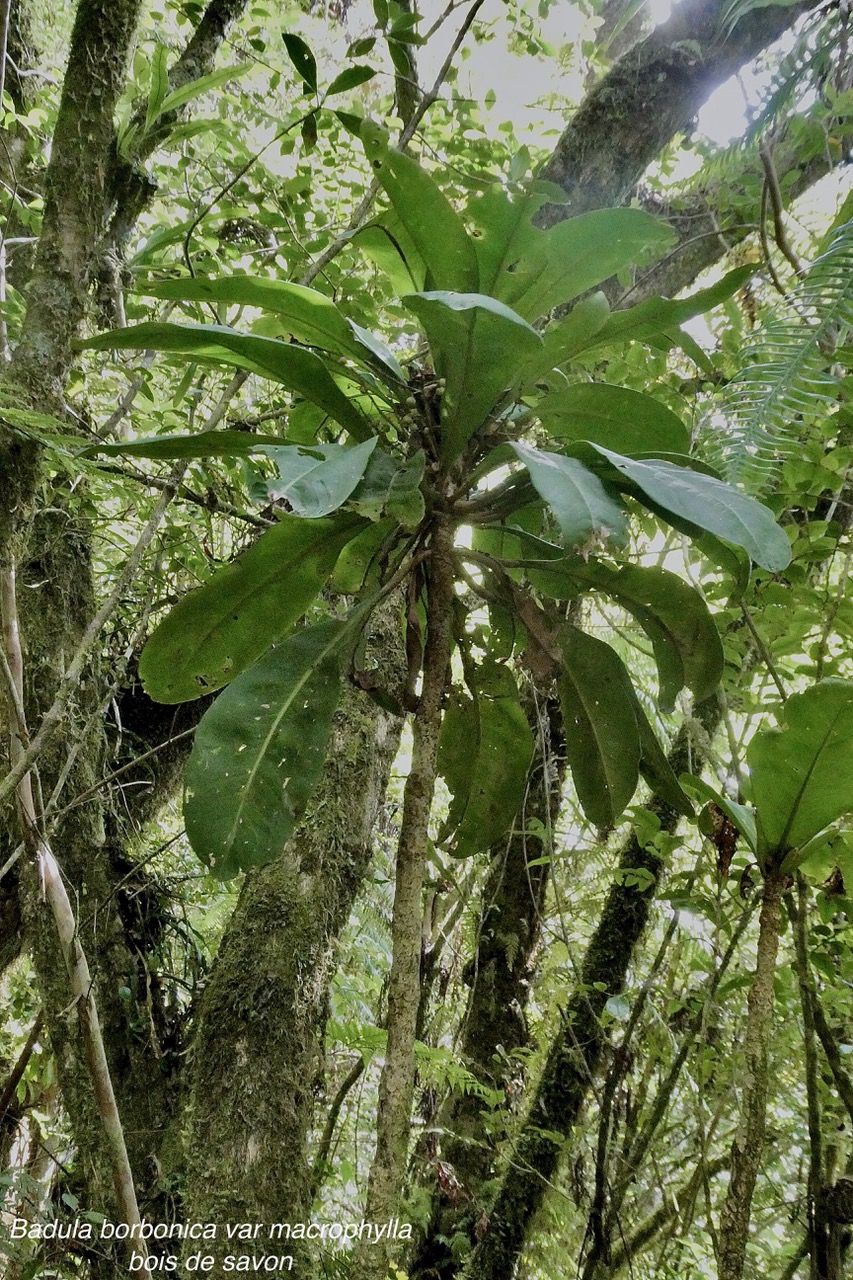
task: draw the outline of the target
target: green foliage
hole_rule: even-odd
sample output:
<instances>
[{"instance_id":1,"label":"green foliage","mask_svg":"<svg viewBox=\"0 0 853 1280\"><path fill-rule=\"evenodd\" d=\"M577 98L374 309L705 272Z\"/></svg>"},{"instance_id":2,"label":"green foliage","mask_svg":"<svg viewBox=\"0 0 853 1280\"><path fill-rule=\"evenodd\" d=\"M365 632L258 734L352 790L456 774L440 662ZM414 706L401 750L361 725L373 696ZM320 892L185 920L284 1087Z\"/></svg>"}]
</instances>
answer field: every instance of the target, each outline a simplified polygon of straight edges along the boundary
<instances>
[{"instance_id":1,"label":"green foliage","mask_svg":"<svg viewBox=\"0 0 853 1280\"><path fill-rule=\"evenodd\" d=\"M474 597L461 616L485 603L507 609L510 626L498 663L463 652L469 693L452 698L445 717L442 765L452 795L443 839L460 858L487 847L511 822L521 803L532 746L510 661L531 637L559 670L575 783L585 815L602 827L617 821L642 776L680 812L689 810L621 660L609 645L560 626L556 642L541 630L553 599L600 590L633 616L651 638L664 707L685 687L706 698L722 673L722 651L705 604L688 583L663 570L613 565L597 557L628 546L631 513L638 505L697 538L706 533L740 547L771 573L788 565L791 547L768 510L724 484L687 455L688 435L679 417L662 401L630 387L550 378L544 353L560 359L587 334L603 333L612 318L598 298L583 299L568 316L540 332L529 323L670 240L669 230L639 210L603 210L539 231L530 218L554 192L540 184L507 194L494 186L468 205L467 223L419 163L390 147L383 131L364 123L359 130L366 154L390 201L391 237L400 253L415 253L434 289L406 293L401 302L423 324L433 364L402 356L314 289L247 275L160 282L143 288L171 302L259 310L265 334L244 334L225 325L147 323L100 336L85 345L98 350L142 346L271 378L295 393L288 434L237 440L231 430L129 445L129 456L238 457L252 452L275 466L278 476L255 473L252 492L290 511L248 551L181 602L155 632L143 655L140 672L151 695L168 702L197 697L245 674L211 709L213 740L229 739L231 754L197 746L192 772L190 838L217 875L275 856L285 836L274 806L273 772L290 794L302 795L316 762L271 749L254 783L230 768L233 799L211 820L203 798L238 745L253 759L256 746L242 740L248 704L289 649L280 643L316 602L346 544L353 544L335 582L357 593L367 580L381 587L391 562L429 618L429 572L417 569L416 548L430 545L435 511L445 511L457 529L474 521L473 579L460 546L457 568ZM289 695L290 667L281 674L284 704L272 700L256 723L276 717L270 741L287 743L305 708ZM667 346L675 326L702 304L646 305L635 333L664 322ZM288 49L309 89L315 87L316 66L295 37ZM538 422L555 451L521 439ZM456 758L451 741L466 741L469 759ZM729 279L712 291L715 302L737 284ZM545 597L544 613L522 593ZM555 520L562 546L549 536ZM534 397L520 394L536 380ZM379 522L368 535L363 519Z\"/></svg>"},{"instance_id":2,"label":"green foliage","mask_svg":"<svg viewBox=\"0 0 853 1280\"><path fill-rule=\"evenodd\" d=\"M187 833L194 849L219 879L228 879L253 866L262 866L280 854L306 806L323 767L332 721L339 697L341 666L347 641L352 642L352 626L342 622L326 621L298 631L270 649L259 661L233 681L207 712L199 727L186 770L184 809Z\"/></svg>"},{"instance_id":3,"label":"green foliage","mask_svg":"<svg viewBox=\"0 0 853 1280\"><path fill-rule=\"evenodd\" d=\"M810 843L832 823L853 810L853 684L841 681L823 681L800 693L791 695L781 711L781 727L762 730L751 742L746 755L751 771L750 785L757 816L757 853L763 861L781 862L786 869L795 867Z\"/></svg>"},{"instance_id":4,"label":"green foliage","mask_svg":"<svg viewBox=\"0 0 853 1280\"><path fill-rule=\"evenodd\" d=\"M598 826L608 827L617 819L633 798L640 775L641 746L633 686L622 661L610 646L574 628L567 628L560 637L565 663L560 683L560 694L566 726L566 749L580 802L588 818Z\"/></svg>"},{"instance_id":5,"label":"green foliage","mask_svg":"<svg viewBox=\"0 0 853 1280\"><path fill-rule=\"evenodd\" d=\"M159 702L174 703L195 699L222 687L260 657L271 643L291 630L318 595L333 569L342 548L363 528L360 518L348 515L335 519L303 521L296 516L285 516L238 559L220 570L208 583L185 596L153 634L141 655L139 672L148 693Z\"/></svg>"},{"instance_id":6,"label":"green foliage","mask_svg":"<svg viewBox=\"0 0 853 1280\"><path fill-rule=\"evenodd\" d=\"M508 670L495 662L482 662L472 674L467 695L457 690L449 701L444 715L439 752L439 772L444 776L452 796L449 812L439 839L454 857L466 857L489 848L510 831L523 800L534 743L524 712L520 705L515 681Z\"/></svg>"},{"instance_id":7,"label":"green foliage","mask_svg":"<svg viewBox=\"0 0 853 1280\"><path fill-rule=\"evenodd\" d=\"M728 427L716 446L726 474L731 481L759 489L772 477L778 459L793 455L801 446L801 420L826 414L837 398L838 383L830 368L835 351L846 342L853 324L853 220L837 229L824 253L815 261L790 296L786 314L773 319L756 333L744 352L742 370L729 387L721 405Z\"/></svg>"}]
</instances>

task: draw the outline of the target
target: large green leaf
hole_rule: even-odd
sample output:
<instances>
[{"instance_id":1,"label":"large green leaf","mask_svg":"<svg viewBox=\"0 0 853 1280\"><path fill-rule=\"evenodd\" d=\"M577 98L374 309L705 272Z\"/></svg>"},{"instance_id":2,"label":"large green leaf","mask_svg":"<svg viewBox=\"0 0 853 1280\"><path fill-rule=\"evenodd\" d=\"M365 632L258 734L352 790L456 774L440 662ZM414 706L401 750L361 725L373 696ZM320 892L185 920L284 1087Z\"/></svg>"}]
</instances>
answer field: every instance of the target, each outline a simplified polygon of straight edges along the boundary
<instances>
[{"instance_id":1,"label":"large green leaf","mask_svg":"<svg viewBox=\"0 0 853 1280\"><path fill-rule=\"evenodd\" d=\"M189 356L196 360L226 365L251 372L284 384L315 404L360 441L372 434L368 421L338 387L322 358L315 352L293 344L254 335L239 333L225 326L213 325L182 325L163 322L147 322L101 334L77 345L83 348L100 350L119 349L137 349L158 351Z\"/></svg>"},{"instance_id":2,"label":"large green leaf","mask_svg":"<svg viewBox=\"0 0 853 1280\"><path fill-rule=\"evenodd\" d=\"M531 218L549 198L548 184L538 184L522 195L513 198L496 186L471 203L467 212L472 223L480 262L481 288L502 300L528 319L537 319L559 305L583 293L651 253L663 253L673 242L674 234L667 224L640 209L624 208L592 211L561 221L544 232L532 225Z\"/></svg>"},{"instance_id":3,"label":"large green leaf","mask_svg":"<svg viewBox=\"0 0 853 1280\"><path fill-rule=\"evenodd\" d=\"M689 453L690 434L675 413L653 397L634 390L604 383L577 383L547 394L535 410L547 432L558 441L588 440L629 456L639 453Z\"/></svg>"},{"instance_id":4,"label":"large green leaf","mask_svg":"<svg viewBox=\"0 0 853 1280\"><path fill-rule=\"evenodd\" d=\"M676 331L685 322L714 308L746 284L755 271L754 264L733 269L714 285L681 299L651 298L633 307L611 312L597 328L588 332L585 339L580 335L564 358L602 346L613 346L631 340L645 342L667 349L682 338ZM547 348L552 331L556 333L560 325L546 331L545 340Z\"/></svg>"},{"instance_id":5,"label":"large green leaf","mask_svg":"<svg viewBox=\"0 0 853 1280\"><path fill-rule=\"evenodd\" d=\"M219 570L208 583L185 596L154 632L142 652L138 671L148 694L158 702L173 703L191 700L222 687L257 659L272 643L290 630L322 590L344 545L364 526L360 518L351 514L309 522L291 514L267 531L235 561Z\"/></svg>"},{"instance_id":6,"label":"large green leaf","mask_svg":"<svg viewBox=\"0 0 853 1280\"><path fill-rule=\"evenodd\" d=\"M614 498L609 495L600 479L575 459L514 443L513 450L527 469L534 487L551 509L560 527L564 542L568 548L582 547L592 542L605 541L621 544L627 539L628 529L624 513Z\"/></svg>"},{"instance_id":7,"label":"large green leaf","mask_svg":"<svg viewBox=\"0 0 853 1280\"><path fill-rule=\"evenodd\" d=\"M437 288L463 291L476 290L479 286L479 274L475 250L461 220L435 182L413 158L389 146L388 136L380 127L365 120L361 127L361 140L375 176L383 187L395 212L405 227Z\"/></svg>"},{"instance_id":8,"label":"large green leaf","mask_svg":"<svg viewBox=\"0 0 853 1280\"><path fill-rule=\"evenodd\" d=\"M757 812L758 852L763 857L778 860L790 851L800 850L822 830L842 816L853 811L853 682L826 680L801 693L790 695L782 710L781 727L762 730L751 741L747 750L753 801Z\"/></svg>"},{"instance_id":9,"label":"large green leaf","mask_svg":"<svg viewBox=\"0 0 853 1280\"><path fill-rule=\"evenodd\" d=\"M677 813L689 817L693 816L693 807L678 780L651 724L636 695L634 690L634 706L640 740L640 773L652 793Z\"/></svg>"},{"instance_id":10,"label":"large green leaf","mask_svg":"<svg viewBox=\"0 0 853 1280\"><path fill-rule=\"evenodd\" d=\"M362 479L377 442L375 437L351 447L341 445L283 446L264 447L262 451L273 461L279 472L279 477L267 480L266 485L270 499L284 499L296 514L304 518L314 519L329 515L345 503Z\"/></svg>"},{"instance_id":11,"label":"large green leaf","mask_svg":"<svg viewBox=\"0 0 853 1280\"><path fill-rule=\"evenodd\" d=\"M676 575L656 566L627 565L617 569L601 562L590 561L575 568L575 577L589 587L607 593L635 617L651 639L659 674L661 705L668 710L682 687L689 687L699 701L705 699L716 689L723 674L724 658L722 644L713 619L701 595L688 583Z\"/></svg>"},{"instance_id":12,"label":"large green leaf","mask_svg":"<svg viewBox=\"0 0 853 1280\"><path fill-rule=\"evenodd\" d=\"M418 317L427 335L438 374L447 382L442 397L442 450L447 460L456 457L505 393L510 391L517 382L526 362L541 346L541 339L528 323L503 304L485 295L447 292L428 292L407 295L401 300Z\"/></svg>"},{"instance_id":13,"label":"large green leaf","mask_svg":"<svg viewBox=\"0 0 853 1280\"><path fill-rule=\"evenodd\" d=\"M632 460L598 445L593 445L599 453L665 512L669 512L714 535L743 548L754 562L771 572L781 572L791 561L791 545L770 509L718 479L660 460Z\"/></svg>"},{"instance_id":14,"label":"large green leaf","mask_svg":"<svg viewBox=\"0 0 853 1280\"><path fill-rule=\"evenodd\" d=\"M213 278L189 277L145 283L137 288L140 293L161 299L202 302L253 307L281 316L291 334L298 342L379 365L385 373L391 373L396 382L402 379L402 374L397 361L378 339L346 318L331 299L313 289L290 282L246 275L232 275Z\"/></svg>"},{"instance_id":15,"label":"large green leaf","mask_svg":"<svg viewBox=\"0 0 853 1280\"><path fill-rule=\"evenodd\" d=\"M323 766L341 686L341 666L351 629L345 622L328 621L300 630L277 644L232 683L215 701L200 721L185 776L184 814L188 838L195 852L219 879L226 880L251 867L262 866L279 856L310 799Z\"/></svg>"},{"instance_id":16,"label":"large green leaf","mask_svg":"<svg viewBox=\"0 0 853 1280\"><path fill-rule=\"evenodd\" d=\"M438 766L452 793L448 817L439 839L455 857L466 857L486 849L507 834L523 802L533 750L533 738L511 673L497 663L485 662L477 669L472 697L457 693L450 701L443 721Z\"/></svg>"},{"instance_id":17,"label":"large green leaf","mask_svg":"<svg viewBox=\"0 0 853 1280\"><path fill-rule=\"evenodd\" d=\"M560 639L565 668L558 684L566 731L566 751L579 801L587 818L597 826L606 827L616 821L633 797L640 777L641 746L633 686L624 665L610 646L572 627L566 627Z\"/></svg>"}]
</instances>

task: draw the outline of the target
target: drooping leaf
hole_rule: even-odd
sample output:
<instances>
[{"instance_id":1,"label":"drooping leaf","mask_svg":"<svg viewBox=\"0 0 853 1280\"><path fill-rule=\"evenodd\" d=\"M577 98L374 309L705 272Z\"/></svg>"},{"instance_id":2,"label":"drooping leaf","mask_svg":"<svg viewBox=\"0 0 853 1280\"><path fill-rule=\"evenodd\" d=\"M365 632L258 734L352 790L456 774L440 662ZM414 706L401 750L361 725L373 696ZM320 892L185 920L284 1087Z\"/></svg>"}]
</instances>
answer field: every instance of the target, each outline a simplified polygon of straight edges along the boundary
<instances>
[{"instance_id":1,"label":"drooping leaf","mask_svg":"<svg viewBox=\"0 0 853 1280\"><path fill-rule=\"evenodd\" d=\"M633 797L640 777L641 746L633 686L624 665L610 646L572 627L566 627L560 637L565 667L558 683L566 730L566 751L579 801L587 818L597 826L606 827L615 822Z\"/></svg>"},{"instance_id":2,"label":"drooping leaf","mask_svg":"<svg viewBox=\"0 0 853 1280\"><path fill-rule=\"evenodd\" d=\"M226 880L251 867L262 866L279 856L309 801L322 770L341 687L341 666L350 629L344 621L326 621L303 629L279 642L239 677L217 698L199 723L185 777L184 814L188 838L197 855L219 879Z\"/></svg>"},{"instance_id":3,"label":"drooping leaf","mask_svg":"<svg viewBox=\"0 0 853 1280\"><path fill-rule=\"evenodd\" d=\"M757 811L758 851L762 857L777 860L792 851L800 850L821 831L842 816L853 811L853 682L826 680L788 698L780 714L781 727L761 730L752 739L747 750L753 802Z\"/></svg>"},{"instance_id":4,"label":"drooping leaf","mask_svg":"<svg viewBox=\"0 0 853 1280\"><path fill-rule=\"evenodd\" d=\"M475 250L461 220L434 181L413 158L391 147L386 133L371 121L363 121L361 137L365 152L375 175L387 194L395 212L405 227L428 270L436 287L445 290L471 291L479 288L479 275Z\"/></svg>"},{"instance_id":5,"label":"drooping leaf","mask_svg":"<svg viewBox=\"0 0 853 1280\"><path fill-rule=\"evenodd\" d=\"M677 415L652 396L623 387L602 383L577 383L547 394L535 410L544 427L553 438L560 441L588 440L629 456L639 453L659 452L688 453L690 445L689 433Z\"/></svg>"},{"instance_id":6,"label":"drooping leaf","mask_svg":"<svg viewBox=\"0 0 853 1280\"><path fill-rule=\"evenodd\" d=\"M481 294L428 292L406 295L402 301L420 320L428 337L438 373L447 382L442 398L442 451L447 459L457 456L475 431L481 426L504 392L509 391L517 381L527 360L541 346L541 339L528 323L501 303Z\"/></svg>"},{"instance_id":7,"label":"drooping leaf","mask_svg":"<svg viewBox=\"0 0 853 1280\"><path fill-rule=\"evenodd\" d=\"M624 513L614 498L609 495L600 479L575 459L514 443L513 450L527 469L534 487L551 509L560 527L565 545L569 548L587 545L590 541L607 541L621 544L627 539L628 529Z\"/></svg>"},{"instance_id":8,"label":"drooping leaf","mask_svg":"<svg viewBox=\"0 0 853 1280\"><path fill-rule=\"evenodd\" d=\"M96 350L129 349L153 350L189 356L193 359L236 367L282 383L314 403L360 441L372 434L366 419L338 387L322 358L313 351L273 339L240 333L225 326L178 324L163 322L147 322L101 334L78 344L79 348Z\"/></svg>"},{"instance_id":9,"label":"drooping leaf","mask_svg":"<svg viewBox=\"0 0 853 1280\"><path fill-rule=\"evenodd\" d=\"M656 733L636 695L636 691L632 689L634 693L634 706L640 740L640 773L652 793L677 813L687 817L693 816L693 807L678 780L661 745Z\"/></svg>"},{"instance_id":10,"label":"drooping leaf","mask_svg":"<svg viewBox=\"0 0 853 1280\"><path fill-rule=\"evenodd\" d=\"M279 477L267 481L267 488L270 499L284 499L299 517L315 519L329 515L345 503L361 480L377 442L375 437L351 447L339 445L285 446L266 446L261 450L278 467Z\"/></svg>"},{"instance_id":11,"label":"drooping leaf","mask_svg":"<svg viewBox=\"0 0 853 1280\"><path fill-rule=\"evenodd\" d=\"M677 575L655 566L628 565L614 568L599 561L575 564L574 577L588 587L605 592L632 614L651 639L659 674L661 706L666 710L670 709L680 688L689 687L700 702L712 694L723 675L724 657L719 634L705 602L694 588Z\"/></svg>"},{"instance_id":12,"label":"drooping leaf","mask_svg":"<svg viewBox=\"0 0 853 1280\"><path fill-rule=\"evenodd\" d=\"M308 44L300 37L293 33L285 33L282 38L289 57L295 68L309 89L316 92L318 85L316 60Z\"/></svg>"},{"instance_id":13,"label":"drooping leaf","mask_svg":"<svg viewBox=\"0 0 853 1280\"><path fill-rule=\"evenodd\" d=\"M445 714L439 752L439 768L448 784L452 795L448 818L440 837L454 857L467 857L487 849L507 833L523 801L533 749L533 738L525 715L519 703L515 681L507 669L494 662L485 662L477 669L472 697L458 694L452 699Z\"/></svg>"},{"instance_id":14,"label":"drooping leaf","mask_svg":"<svg viewBox=\"0 0 853 1280\"><path fill-rule=\"evenodd\" d=\"M364 526L360 518L351 514L309 522L291 514L263 534L246 552L214 574L207 584L186 594L153 633L142 652L138 671L148 694L158 702L173 703L192 700L222 687L250 665L274 642L290 630L322 590L344 545Z\"/></svg>"},{"instance_id":15,"label":"drooping leaf","mask_svg":"<svg viewBox=\"0 0 853 1280\"><path fill-rule=\"evenodd\" d=\"M754 562L771 572L780 572L791 562L790 543L769 508L715 478L660 460L633 460L617 454L599 445L594 445L599 453L665 512L669 512L714 535L743 548Z\"/></svg>"}]
</instances>

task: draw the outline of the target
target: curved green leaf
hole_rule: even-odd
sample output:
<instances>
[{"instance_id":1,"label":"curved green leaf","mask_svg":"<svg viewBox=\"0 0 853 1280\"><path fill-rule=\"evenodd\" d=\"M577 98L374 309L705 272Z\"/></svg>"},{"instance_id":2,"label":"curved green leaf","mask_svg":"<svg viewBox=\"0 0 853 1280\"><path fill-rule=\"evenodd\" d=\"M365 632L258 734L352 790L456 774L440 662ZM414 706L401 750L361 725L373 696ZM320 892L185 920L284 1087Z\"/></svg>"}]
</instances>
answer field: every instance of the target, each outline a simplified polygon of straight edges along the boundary
<instances>
[{"instance_id":1,"label":"curved green leaf","mask_svg":"<svg viewBox=\"0 0 853 1280\"><path fill-rule=\"evenodd\" d=\"M551 509L560 527L565 545L572 548L600 540L622 544L628 537L628 528L624 513L617 503L607 492L598 477L575 459L539 450L520 444L513 444L514 452L527 469L534 487Z\"/></svg>"},{"instance_id":2,"label":"curved green leaf","mask_svg":"<svg viewBox=\"0 0 853 1280\"><path fill-rule=\"evenodd\" d=\"M602 325L581 339L570 355L602 346L612 346L632 340L658 345L667 349L682 338L676 331L683 323L716 307L745 285L755 272L755 266L751 264L733 269L713 285L682 299L651 298L633 307L611 312ZM546 346L551 331L545 334Z\"/></svg>"},{"instance_id":3,"label":"curved green leaf","mask_svg":"<svg viewBox=\"0 0 853 1280\"><path fill-rule=\"evenodd\" d=\"M187 834L194 851L219 879L226 880L251 867L263 866L281 854L320 777L341 688L341 666L351 629L346 622L326 621L287 637L238 677L215 701L199 723L185 776L184 814Z\"/></svg>"},{"instance_id":4,"label":"curved green leaf","mask_svg":"<svg viewBox=\"0 0 853 1280\"><path fill-rule=\"evenodd\" d=\"M224 686L259 657L269 645L290 630L321 591L346 543L364 526L359 517L350 515L313 521L290 515L265 533L241 556L218 571L209 582L185 596L152 634L140 657L139 673L148 694L157 701L171 704L195 699Z\"/></svg>"},{"instance_id":5,"label":"curved green leaf","mask_svg":"<svg viewBox=\"0 0 853 1280\"><path fill-rule=\"evenodd\" d=\"M194 359L225 365L248 371L284 384L315 404L358 439L365 440L371 433L369 423L338 387L324 361L313 351L274 339L239 333L225 326L148 322L101 334L77 344L80 348L97 350L130 349L152 350L190 356Z\"/></svg>"},{"instance_id":6,"label":"curved green leaf","mask_svg":"<svg viewBox=\"0 0 853 1280\"><path fill-rule=\"evenodd\" d=\"M395 212L405 227L428 270L437 288L465 291L479 288L479 274L475 250L461 220L435 182L413 158L389 146L388 136L380 127L369 121L363 121L361 128L361 140L375 176L383 187Z\"/></svg>"},{"instance_id":7,"label":"curved green leaf","mask_svg":"<svg viewBox=\"0 0 853 1280\"><path fill-rule=\"evenodd\" d=\"M267 480L267 489L270 499L285 499L296 514L304 518L315 519L329 515L346 502L362 478L378 441L374 438L350 447L341 445L283 446L264 447L262 452L272 460L278 469L280 478Z\"/></svg>"},{"instance_id":8,"label":"curved green leaf","mask_svg":"<svg viewBox=\"0 0 853 1280\"><path fill-rule=\"evenodd\" d=\"M166 300L190 301L254 307L281 316L296 341L381 366L384 372L392 374L395 381L405 380L394 356L380 340L344 316L331 299L313 289L291 282L247 275L231 275L211 278L189 277L151 282L138 286L137 293Z\"/></svg>"},{"instance_id":9,"label":"curved green leaf","mask_svg":"<svg viewBox=\"0 0 853 1280\"><path fill-rule=\"evenodd\" d=\"M447 382L442 397L442 448L446 459L457 456L504 394L516 383L527 361L541 346L541 338L528 323L503 304L485 295L439 291L406 295L401 301L418 317L426 332L439 376Z\"/></svg>"},{"instance_id":10,"label":"curved green leaf","mask_svg":"<svg viewBox=\"0 0 853 1280\"><path fill-rule=\"evenodd\" d=\"M597 445L592 446L665 512L669 512L745 550L754 562L771 572L780 572L791 562L790 544L770 509L719 480L663 461L630 459Z\"/></svg>"},{"instance_id":11,"label":"curved green leaf","mask_svg":"<svg viewBox=\"0 0 853 1280\"><path fill-rule=\"evenodd\" d=\"M452 795L448 817L440 837L454 857L467 857L487 849L509 831L524 799L528 770L533 754L533 738L525 715L519 703L516 685L510 672L496 663L484 663L477 671L473 696L456 695L449 703L443 722L439 753L439 770L445 778Z\"/></svg>"},{"instance_id":12,"label":"curved green leaf","mask_svg":"<svg viewBox=\"0 0 853 1280\"><path fill-rule=\"evenodd\" d=\"M753 802L757 811L758 853L778 859L792 850L798 850L838 818L853 811L853 682L826 680L803 692L791 695L782 709L781 726L756 733L747 750Z\"/></svg>"},{"instance_id":13,"label":"curved green leaf","mask_svg":"<svg viewBox=\"0 0 853 1280\"><path fill-rule=\"evenodd\" d=\"M244 75L252 68L253 63L248 62L234 66L223 68L189 82L167 94L160 104L160 114L176 111L195 98L212 91L231 81ZM207 122L208 129L212 122Z\"/></svg>"},{"instance_id":14,"label":"curved green leaf","mask_svg":"<svg viewBox=\"0 0 853 1280\"><path fill-rule=\"evenodd\" d=\"M689 453L690 435L678 416L653 397L628 388L602 383L577 383L547 394L535 410L549 435L559 441L585 440L611 448L624 455L653 452Z\"/></svg>"},{"instance_id":15,"label":"curved green leaf","mask_svg":"<svg viewBox=\"0 0 853 1280\"><path fill-rule=\"evenodd\" d=\"M691 689L700 701L713 693L722 678L724 663L722 643L712 617L702 597L690 584L676 575L656 566L627 565L617 569L600 562L572 564L569 570L576 581L608 594L634 616L651 640L659 673L661 706L666 710L671 709L676 695L685 686Z\"/></svg>"},{"instance_id":16,"label":"curved green leaf","mask_svg":"<svg viewBox=\"0 0 853 1280\"><path fill-rule=\"evenodd\" d=\"M615 822L633 797L640 777L641 745L635 706L635 695L627 669L610 646L572 627L566 627L560 639L565 666L559 681L559 690L566 731L566 751L579 801L587 818L597 826L606 827Z\"/></svg>"}]
</instances>

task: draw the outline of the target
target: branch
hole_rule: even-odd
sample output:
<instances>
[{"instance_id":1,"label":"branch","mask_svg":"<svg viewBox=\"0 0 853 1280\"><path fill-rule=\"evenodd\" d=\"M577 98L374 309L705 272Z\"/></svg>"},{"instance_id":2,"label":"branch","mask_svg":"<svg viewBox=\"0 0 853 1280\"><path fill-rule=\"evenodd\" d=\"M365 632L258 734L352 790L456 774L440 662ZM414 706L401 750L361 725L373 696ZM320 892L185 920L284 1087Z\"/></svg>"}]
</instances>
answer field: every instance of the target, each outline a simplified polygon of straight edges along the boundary
<instances>
[{"instance_id":1,"label":"branch","mask_svg":"<svg viewBox=\"0 0 853 1280\"><path fill-rule=\"evenodd\" d=\"M622 57L584 100L544 167L540 176L558 184L568 197L565 204L547 206L543 216L546 225L586 211L623 204L652 162L679 132L690 133L694 117L713 91L785 32L803 14L817 7L816 0L801 0L798 4L754 8L740 19L732 32L724 34L726 0L686 0L674 10L670 19Z\"/></svg>"}]
</instances>

